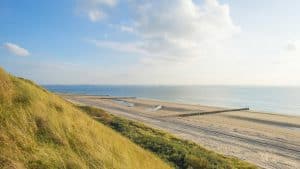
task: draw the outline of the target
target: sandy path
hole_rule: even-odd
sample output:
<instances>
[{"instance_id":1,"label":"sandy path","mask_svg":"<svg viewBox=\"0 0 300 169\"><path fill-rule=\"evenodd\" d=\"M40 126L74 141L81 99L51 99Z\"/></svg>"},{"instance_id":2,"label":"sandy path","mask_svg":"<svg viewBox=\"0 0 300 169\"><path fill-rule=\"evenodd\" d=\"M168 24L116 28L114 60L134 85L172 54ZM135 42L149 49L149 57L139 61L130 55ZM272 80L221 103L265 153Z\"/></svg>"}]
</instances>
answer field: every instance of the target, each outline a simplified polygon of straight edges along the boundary
<instances>
[{"instance_id":1,"label":"sandy path","mask_svg":"<svg viewBox=\"0 0 300 169\"><path fill-rule=\"evenodd\" d=\"M264 168L300 168L300 117L296 117L246 111L236 112L229 112L210 115L183 117L171 117L172 115L199 111L207 111L218 110L222 108L204 106L183 104L172 103L153 100L137 99L122 99L118 101L111 99L101 99L101 97L94 96L62 95L67 99L74 102L102 108L111 113L117 115L145 123L153 127L165 130L183 138L191 140L200 144L212 150L228 155L240 158L256 164ZM156 111L150 111L159 105L163 107Z\"/></svg>"}]
</instances>

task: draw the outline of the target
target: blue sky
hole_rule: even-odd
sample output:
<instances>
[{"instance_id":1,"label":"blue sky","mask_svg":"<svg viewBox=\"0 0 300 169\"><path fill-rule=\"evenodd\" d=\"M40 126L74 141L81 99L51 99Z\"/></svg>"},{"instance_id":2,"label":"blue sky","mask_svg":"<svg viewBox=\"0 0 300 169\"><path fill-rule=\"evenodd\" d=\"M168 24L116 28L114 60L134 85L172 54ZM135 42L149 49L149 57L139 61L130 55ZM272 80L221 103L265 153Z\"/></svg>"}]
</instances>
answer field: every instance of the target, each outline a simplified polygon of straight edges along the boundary
<instances>
[{"instance_id":1,"label":"blue sky","mask_svg":"<svg viewBox=\"0 0 300 169\"><path fill-rule=\"evenodd\" d=\"M30 0L26 1L8 0L1 0L0 5L0 66L13 74L31 79L41 84L203 84L250 85L300 85L300 51L300 12L299 8L300 2L296 0L256 0L248 1L226 0L153 0L60 0L44 1Z\"/></svg>"}]
</instances>

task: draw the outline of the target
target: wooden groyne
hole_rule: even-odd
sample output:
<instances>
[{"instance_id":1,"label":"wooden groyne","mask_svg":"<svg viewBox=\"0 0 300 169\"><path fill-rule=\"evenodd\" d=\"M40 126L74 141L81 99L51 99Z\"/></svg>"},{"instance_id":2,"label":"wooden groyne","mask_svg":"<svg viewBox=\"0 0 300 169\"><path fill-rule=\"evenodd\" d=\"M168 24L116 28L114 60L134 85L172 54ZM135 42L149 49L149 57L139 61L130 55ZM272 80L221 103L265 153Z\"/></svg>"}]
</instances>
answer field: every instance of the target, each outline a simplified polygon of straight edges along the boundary
<instances>
[{"instance_id":1,"label":"wooden groyne","mask_svg":"<svg viewBox=\"0 0 300 169\"><path fill-rule=\"evenodd\" d=\"M111 96L113 97L101 97L98 99L109 99L113 100L124 99L136 99L136 97L117 97Z\"/></svg>"},{"instance_id":2,"label":"wooden groyne","mask_svg":"<svg viewBox=\"0 0 300 169\"><path fill-rule=\"evenodd\" d=\"M219 110L213 111L199 112L184 114L175 115L178 117L185 117L192 116L203 115L214 114L227 112L240 111L246 111L251 109L248 108L241 108L237 109L233 109Z\"/></svg>"}]
</instances>

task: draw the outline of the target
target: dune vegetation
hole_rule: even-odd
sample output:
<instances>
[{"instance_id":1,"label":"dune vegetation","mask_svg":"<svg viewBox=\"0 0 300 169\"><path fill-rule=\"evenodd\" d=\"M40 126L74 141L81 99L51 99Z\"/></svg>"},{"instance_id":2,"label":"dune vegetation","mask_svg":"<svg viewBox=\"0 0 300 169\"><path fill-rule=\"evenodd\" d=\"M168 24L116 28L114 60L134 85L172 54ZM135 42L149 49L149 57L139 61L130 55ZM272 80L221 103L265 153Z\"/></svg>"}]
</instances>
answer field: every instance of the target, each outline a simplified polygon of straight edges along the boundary
<instances>
[{"instance_id":1,"label":"dune vegetation","mask_svg":"<svg viewBox=\"0 0 300 169\"><path fill-rule=\"evenodd\" d=\"M136 122L112 115L100 109L92 107L79 105L77 106L95 119L119 132L123 135L127 137L137 144L146 149L155 153L167 162L171 164L174 168L183 169L254 169L258 167L246 162L233 157L227 157L208 150L192 142L180 139L160 130L152 128L140 123Z\"/></svg>"},{"instance_id":2,"label":"dune vegetation","mask_svg":"<svg viewBox=\"0 0 300 169\"><path fill-rule=\"evenodd\" d=\"M110 169L114 168L131 169L156 169L171 168L170 166L154 154L138 146L127 138L118 133L114 130L94 120L81 110L72 104L36 85L30 81L7 74L4 70L0 69L0 168L26 168L33 169L56 168L78 169L91 168L105 168Z\"/></svg>"}]
</instances>

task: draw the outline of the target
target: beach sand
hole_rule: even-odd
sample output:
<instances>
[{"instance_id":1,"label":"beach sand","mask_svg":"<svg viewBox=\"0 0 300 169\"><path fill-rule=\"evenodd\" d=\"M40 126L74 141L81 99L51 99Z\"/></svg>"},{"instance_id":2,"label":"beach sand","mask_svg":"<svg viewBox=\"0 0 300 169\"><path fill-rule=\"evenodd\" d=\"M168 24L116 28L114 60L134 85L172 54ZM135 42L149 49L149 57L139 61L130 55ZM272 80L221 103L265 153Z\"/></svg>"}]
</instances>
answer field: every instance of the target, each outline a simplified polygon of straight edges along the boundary
<instances>
[{"instance_id":1,"label":"beach sand","mask_svg":"<svg viewBox=\"0 0 300 169\"><path fill-rule=\"evenodd\" d=\"M62 97L72 102L101 108L113 114L144 123L150 126L164 130L184 139L193 141L209 149L225 155L233 156L253 163L263 168L280 168L289 169L300 168L300 117L294 116L279 115L268 113L264 113L249 111L245 111L227 112L215 114L184 117L178 117L174 115L188 113L212 111L226 109L224 108L185 104L173 103L155 100L135 98L125 98L101 96L71 95L61 94Z\"/></svg>"}]
</instances>

